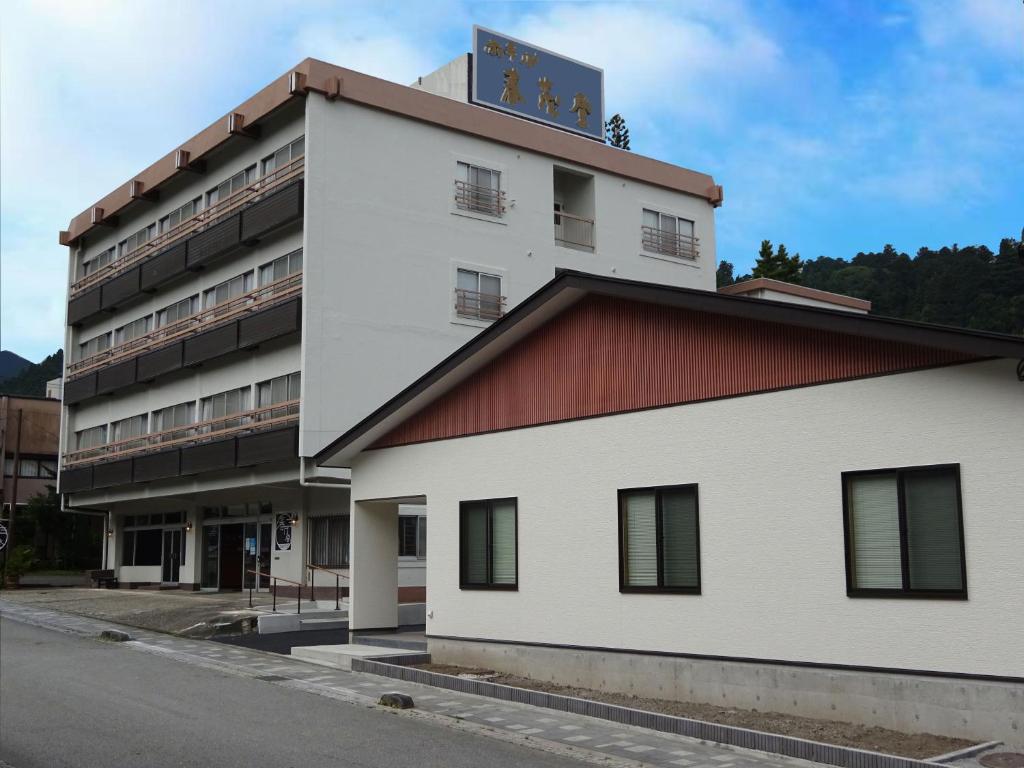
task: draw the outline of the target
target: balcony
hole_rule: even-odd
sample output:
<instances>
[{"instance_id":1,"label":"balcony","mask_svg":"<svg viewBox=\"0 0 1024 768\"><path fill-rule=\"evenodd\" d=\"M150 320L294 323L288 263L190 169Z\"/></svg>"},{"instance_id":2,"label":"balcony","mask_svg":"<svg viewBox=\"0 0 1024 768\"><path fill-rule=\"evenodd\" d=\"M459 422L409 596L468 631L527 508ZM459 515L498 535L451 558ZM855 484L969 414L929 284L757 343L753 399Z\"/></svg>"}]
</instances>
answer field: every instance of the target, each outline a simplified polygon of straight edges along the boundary
<instances>
[{"instance_id":1,"label":"balcony","mask_svg":"<svg viewBox=\"0 0 1024 768\"><path fill-rule=\"evenodd\" d=\"M70 286L69 299L75 299L93 288L126 272L151 256L201 231L260 200L304 176L304 156L296 159L184 221L177 226L159 235L128 254L77 280Z\"/></svg>"},{"instance_id":2,"label":"balcony","mask_svg":"<svg viewBox=\"0 0 1024 768\"><path fill-rule=\"evenodd\" d=\"M174 448L185 448L208 442L289 426L298 423L300 401L297 399L234 414L216 419L206 420L161 431L68 453L63 456L62 469L71 470L101 461L109 461L132 458Z\"/></svg>"},{"instance_id":3,"label":"balcony","mask_svg":"<svg viewBox=\"0 0 1024 768\"><path fill-rule=\"evenodd\" d=\"M496 217L501 217L505 210L503 191L472 184L461 180L455 180L455 204L458 209L480 213Z\"/></svg>"},{"instance_id":4,"label":"balcony","mask_svg":"<svg viewBox=\"0 0 1024 768\"><path fill-rule=\"evenodd\" d=\"M680 234L674 231L664 230L649 226L642 226L642 246L645 251L673 257L694 260L699 257L699 239L691 235Z\"/></svg>"},{"instance_id":5,"label":"balcony","mask_svg":"<svg viewBox=\"0 0 1024 768\"><path fill-rule=\"evenodd\" d=\"M455 293L455 310L459 317L469 318L487 321L493 321L502 317L505 313L506 297L498 295L456 288Z\"/></svg>"},{"instance_id":6,"label":"balcony","mask_svg":"<svg viewBox=\"0 0 1024 768\"><path fill-rule=\"evenodd\" d=\"M556 244L567 247L589 250L594 250L594 220L560 211L554 214L554 233Z\"/></svg>"}]
</instances>

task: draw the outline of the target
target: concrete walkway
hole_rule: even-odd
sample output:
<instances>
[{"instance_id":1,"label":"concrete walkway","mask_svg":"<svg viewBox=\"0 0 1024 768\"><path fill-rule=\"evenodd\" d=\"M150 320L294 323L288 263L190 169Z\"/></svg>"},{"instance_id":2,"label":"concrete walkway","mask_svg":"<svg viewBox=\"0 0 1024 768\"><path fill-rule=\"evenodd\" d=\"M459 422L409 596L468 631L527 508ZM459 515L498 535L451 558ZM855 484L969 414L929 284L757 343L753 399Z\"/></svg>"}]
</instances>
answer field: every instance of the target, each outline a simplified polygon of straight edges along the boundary
<instances>
[{"instance_id":1,"label":"concrete walkway","mask_svg":"<svg viewBox=\"0 0 1024 768\"><path fill-rule=\"evenodd\" d=\"M126 647L297 690L363 705L372 705L383 692L398 692L409 694L416 702L415 716L428 716L473 725L480 733L611 766L642 765L694 768L797 768L817 765L804 761L727 747L590 718L387 679L373 675L338 671L259 651L121 626L106 621L54 611L48 606L0 599L0 611L6 618L66 632L94 636L105 629L128 630L134 639Z\"/></svg>"}]
</instances>

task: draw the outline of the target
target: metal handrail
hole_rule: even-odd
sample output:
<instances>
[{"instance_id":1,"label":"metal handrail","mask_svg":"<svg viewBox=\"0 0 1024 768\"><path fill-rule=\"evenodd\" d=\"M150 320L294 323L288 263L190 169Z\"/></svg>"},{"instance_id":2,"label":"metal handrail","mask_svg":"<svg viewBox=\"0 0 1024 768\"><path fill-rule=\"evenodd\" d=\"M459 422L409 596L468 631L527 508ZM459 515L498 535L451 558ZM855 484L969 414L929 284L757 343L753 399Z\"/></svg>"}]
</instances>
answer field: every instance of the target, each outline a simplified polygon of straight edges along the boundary
<instances>
[{"instance_id":1,"label":"metal handrail","mask_svg":"<svg viewBox=\"0 0 1024 768\"><path fill-rule=\"evenodd\" d=\"M505 194L503 190L473 184L460 180L455 180L455 206L464 210L476 211L499 217L505 212L504 200Z\"/></svg>"},{"instance_id":2,"label":"metal handrail","mask_svg":"<svg viewBox=\"0 0 1024 768\"><path fill-rule=\"evenodd\" d=\"M281 581L298 586L297 613L301 615L302 583L294 581L257 570L247 569L246 573L251 574L257 577L263 576L271 580L272 584L271 588L273 597L272 602L272 612L276 613L276 597L277 581ZM250 583L249 592L249 607L253 608L253 587ZM255 584L256 579L252 580Z\"/></svg>"},{"instance_id":3,"label":"metal handrail","mask_svg":"<svg viewBox=\"0 0 1024 768\"><path fill-rule=\"evenodd\" d=\"M691 259L696 259L699 254L699 238L691 235L686 235L645 225L641 227L642 233L642 245L647 250L661 254Z\"/></svg>"},{"instance_id":4,"label":"metal handrail","mask_svg":"<svg viewBox=\"0 0 1024 768\"><path fill-rule=\"evenodd\" d=\"M340 579L343 578L350 581L349 577L327 568L320 566L306 563L306 568L310 570L310 592L311 600L315 601L315 571L319 570L331 573L336 576L336 606L335 610L340 610Z\"/></svg>"},{"instance_id":5,"label":"metal handrail","mask_svg":"<svg viewBox=\"0 0 1024 768\"><path fill-rule=\"evenodd\" d=\"M506 297L498 294L491 294L463 289L455 288L455 308L457 314L487 320L496 320L503 316L505 311Z\"/></svg>"},{"instance_id":6,"label":"metal handrail","mask_svg":"<svg viewBox=\"0 0 1024 768\"><path fill-rule=\"evenodd\" d=\"M164 430L76 451L65 454L62 464L65 469L80 464L112 456L119 458L191 442L203 442L243 431L262 431L267 428L298 419L298 413L288 413L293 407L298 408L300 400L296 399L267 406ZM240 424L220 429L200 430L219 424L236 421ZM264 419L260 417L275 411L285 411L285 415ZM187 432L194 434L165 440L161 438Z\"/></svg>"},{"instance_id":7,"label":"metal handrail","mask_svg":"<svg viewBox=\"0 0 1024 768\"><path fill-rule=\"evenodd\" d=\"M303 155L203 210L171 229L154 237L123 257L116 258L106 265L72 283L69 292L69 298L74 298L91 287L130 268L156 251L225 217L263 194L279 187L300 176L305 168Z\"/></svg>"},{"instance_id":8,"label":"metal handrail","mask_svg":"<svg viewBox=\"0 0 1024 768\"><path fill-rule=\"evenodd\" d=\"M568 243L589 248L594 248L593 232L595 220L562 211L555 211L554 215L556 219L555 228L555 238L556 242Z\"/></svg>"},{"instance_id":9,"label":"metal handrail","mask_svg":"<svg viewBox=\"0 0 1024 768\"><path fill-rule=\"evenodd\" d=\"M123 358L146 352L170 342L187 337L208 327L214 322L227 321L264 308L301 292L302 276L300 272L248 292L216 306L201 310L196 313L73 363L67 365L67 376L70 381L76 376L113 363Z\"/></svg>"}]
</instances>

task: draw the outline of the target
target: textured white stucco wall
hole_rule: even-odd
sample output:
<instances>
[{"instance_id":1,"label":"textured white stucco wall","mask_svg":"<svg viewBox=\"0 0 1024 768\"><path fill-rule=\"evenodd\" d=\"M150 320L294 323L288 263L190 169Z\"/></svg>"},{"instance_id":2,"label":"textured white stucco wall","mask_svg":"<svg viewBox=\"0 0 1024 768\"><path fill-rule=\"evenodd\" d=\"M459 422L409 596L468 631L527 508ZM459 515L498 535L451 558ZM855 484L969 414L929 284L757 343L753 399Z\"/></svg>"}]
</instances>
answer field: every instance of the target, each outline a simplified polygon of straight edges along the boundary
<instances>
[{"instance_id":1,"label":"textured white stucco wall","mask_svg":"<svg viewBox=\"0 0 1024 768\"><path fill-rule=\"evenodd\" d=\"M434 635L998 675L1024 676L1024 580L1022 576L1024 473L1024 385L1016 380L1013 361L992 361L367 452L353 466L353 500L424 494L429 508L428 633ZM846 597L840 472L847 470L960 462L969 600L853 599ZM617 488L675 483L699 483L702 595L620 594L618 590ZM519 591L460 591L458 587L458 504L461 499L518 496Z\"/></svg>"}]
</instances>

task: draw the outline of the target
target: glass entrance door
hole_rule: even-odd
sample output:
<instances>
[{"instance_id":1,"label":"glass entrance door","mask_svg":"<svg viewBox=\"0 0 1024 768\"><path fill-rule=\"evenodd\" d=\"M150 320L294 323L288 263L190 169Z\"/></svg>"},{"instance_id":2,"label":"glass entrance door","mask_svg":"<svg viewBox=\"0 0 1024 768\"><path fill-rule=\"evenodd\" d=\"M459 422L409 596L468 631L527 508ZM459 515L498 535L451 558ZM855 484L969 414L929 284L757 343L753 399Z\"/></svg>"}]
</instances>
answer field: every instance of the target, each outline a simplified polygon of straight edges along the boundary
<instances>
[{"instance_id":1,"label":"glass entrance door","mask_svg":"<svg viewBox=\"0 0 1024 768\"><path fill-rule=\"evenodd\" d=\"M219 526L213 526L204 526L202 533L202 565L201 586L205 589L219 589Z\"/></svg>"},{"instance_id":2,"label":"glass entrance door","mask_svg":"<svg viewBox=\"0 0 1024 768\"><path fill-rule=\"evenodd\" d=\"M181 561L184 555L184 538L182 529L175 528L163 530L162 557L162 582L167 583L179 583Z\"/></svg>"},{"instance_id":3,"label":"glass entrance door","mask_svg":"<svg viewBox=\"0 0 1024 768\"><path fill-rule=\"evenodd\" d=\"M271 524L254 522L244 524L243 552L244 582L244 588L268 589L270 585L271 551Z\"/></svg>"}]
</instances>

